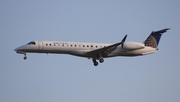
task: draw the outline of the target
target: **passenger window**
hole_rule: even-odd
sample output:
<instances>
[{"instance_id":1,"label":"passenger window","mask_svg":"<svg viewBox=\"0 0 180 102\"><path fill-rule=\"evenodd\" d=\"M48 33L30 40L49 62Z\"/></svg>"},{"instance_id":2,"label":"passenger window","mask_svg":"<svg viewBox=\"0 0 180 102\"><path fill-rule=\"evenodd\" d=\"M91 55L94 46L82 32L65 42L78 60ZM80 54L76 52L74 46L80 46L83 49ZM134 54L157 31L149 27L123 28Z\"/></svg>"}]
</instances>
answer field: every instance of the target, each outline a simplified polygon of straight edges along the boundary
<instances>
[{"instance_id":1,"label":"passenger window","mask_svg":"<svg viewBox=\"0 0 180 102\"><path fill-rule=\"evenodd\" d=\"M89 47L89 45L86 46Z\"/></svg>"},{"instance_id":2,"label":"passenger window","mask_svg":"<svg viewBox=\"0 0 180 102\"><path fill-rule=\"evenodd\" d=\"M50 44L49 44L50 46L52 45Z\"/></svg>"},{"instance_id":3,"label":"passenger window","mask_svg":"<svg viewBox=\"0 0 180 102\"><path fill-rule=\"evenodd\" d=\"M75 46L76 48L76 45Z\"/></svg>"},{"instance_id":4,"label":"passenger window","mask_svg":"<svg viewBox=\"0 0 180 102\"><path fill-rule=\"evenodd\" d=\"M85 45L82 46L85 47Z\"/></svg>"},{"instance_id":5,"label":"passenger window","mask_svg":"<svg viewBox=\"0 0 180 102\"><path fill-rule=\"evenodd\" d=\"M98 47L97 45L96 48Z\"/></svg>"},{"instance_id":6,"label":"passenger window","mask_svg":"<svg viewBox=\"0 0 180 102\"><path fill-rule=\"evenodd\" d=\"M48 46L48 44L45 45Z\"/></svg>"},{"instance_id":7,"label":"passenger window","mask_svg":"<svg viewBox=\"0 0 180 102\"><path fill-rule=\"evenodd\" d=\"M93 45L90 46L93 47Z\"/></svg>"}]
</instances>

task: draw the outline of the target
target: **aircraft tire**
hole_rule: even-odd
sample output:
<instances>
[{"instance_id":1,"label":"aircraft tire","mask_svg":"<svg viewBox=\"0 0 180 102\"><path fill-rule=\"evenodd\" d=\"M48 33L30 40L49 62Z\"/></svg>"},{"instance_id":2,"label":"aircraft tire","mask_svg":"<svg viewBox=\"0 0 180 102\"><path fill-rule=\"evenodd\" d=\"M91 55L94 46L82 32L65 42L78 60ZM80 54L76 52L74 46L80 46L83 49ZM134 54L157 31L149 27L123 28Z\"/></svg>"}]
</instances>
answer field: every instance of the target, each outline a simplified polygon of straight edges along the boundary
<instances>
[{"instance_id":1,"label":"aircraft tire","mask_svg":"<svg viewBox=\"0 0 180 102\"><path fill-rule=\"evenodd\" d=\"M25 60L28 58L25 56L24 59Z\"/></svg>"},{"instance_id":2,"label":"aircraft tire","mask_svg":"<svg viewBox=\"0 0 180 102\"><path fill-rule=\"evenodd\" d=\"M103 63L104 61L104 59L102 58L98 60L100 61L98 62Z\"/></svg>"},{"instance_id":3,"label":"aircraft tire","mask_svg":"<svg viewBox=\"0 0 180 102\"><path fill-rule=\"evenodd\" d=\"M94 66L98 66L98 62L94 62Z\"/></svg>"}]
</instances>

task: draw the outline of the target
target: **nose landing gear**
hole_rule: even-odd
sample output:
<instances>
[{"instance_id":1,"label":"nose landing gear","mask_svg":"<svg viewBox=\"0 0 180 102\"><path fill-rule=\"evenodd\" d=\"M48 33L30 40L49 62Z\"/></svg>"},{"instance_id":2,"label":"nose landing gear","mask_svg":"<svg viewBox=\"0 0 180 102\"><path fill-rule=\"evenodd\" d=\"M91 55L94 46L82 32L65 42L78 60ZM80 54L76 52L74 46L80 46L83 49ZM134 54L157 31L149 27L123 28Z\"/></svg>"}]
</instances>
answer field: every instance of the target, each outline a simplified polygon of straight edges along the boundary
<instances>
[{"instance_id":1,"label":"nose landing gear","mask_svg":"<svg viewBox=\"0 0 180 102\"><path fill-rule=\"evenodd\" d=\"M24 54L24 60L28 59L27 58L26 54Z\"/></svg>"}]
</instances>

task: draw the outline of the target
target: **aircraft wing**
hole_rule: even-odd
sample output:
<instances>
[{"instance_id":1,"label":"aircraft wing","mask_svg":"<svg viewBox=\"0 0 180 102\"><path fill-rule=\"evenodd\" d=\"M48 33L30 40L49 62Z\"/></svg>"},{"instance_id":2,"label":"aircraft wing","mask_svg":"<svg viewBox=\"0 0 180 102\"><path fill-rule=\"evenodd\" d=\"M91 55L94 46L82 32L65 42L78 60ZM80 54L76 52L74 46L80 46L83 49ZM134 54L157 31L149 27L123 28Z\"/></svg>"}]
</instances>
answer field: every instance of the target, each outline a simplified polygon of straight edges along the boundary
<instances>
[{"instance_id":1,"label":"aircraft wing","mask_svg":"<svg viewBox=\"0 0 180 102\"><path fill-rule=\"evenodd\" d=\"M103 48L101 48L87 52L86 55L91 56L95 56L99 55L103 56L108 54L114 51L117 47L118 46L124 43L126 39L127 35L126 34L124 38L123 38L121 42L107 46Z\"/></svg>"}]
</instances>

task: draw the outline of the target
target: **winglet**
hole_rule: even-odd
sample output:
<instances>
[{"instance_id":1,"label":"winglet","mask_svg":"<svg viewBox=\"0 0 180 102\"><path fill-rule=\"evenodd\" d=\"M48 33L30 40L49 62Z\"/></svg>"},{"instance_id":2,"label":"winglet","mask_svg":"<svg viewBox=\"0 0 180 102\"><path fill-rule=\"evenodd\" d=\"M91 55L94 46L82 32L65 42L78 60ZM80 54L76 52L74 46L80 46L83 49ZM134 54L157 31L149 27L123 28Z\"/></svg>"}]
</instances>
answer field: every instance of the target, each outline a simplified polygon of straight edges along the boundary
<instances>
[{"instance_id":1,"label":"winglet","mask_svg":"<svg viewBox=\"0 0 180 102\"><path fill-rule=\"evenodd\" d=\"M124 43L127 37L127 35L124 35L126 36L122 39L121 43Z\"/></svg>"}]
</instances>

